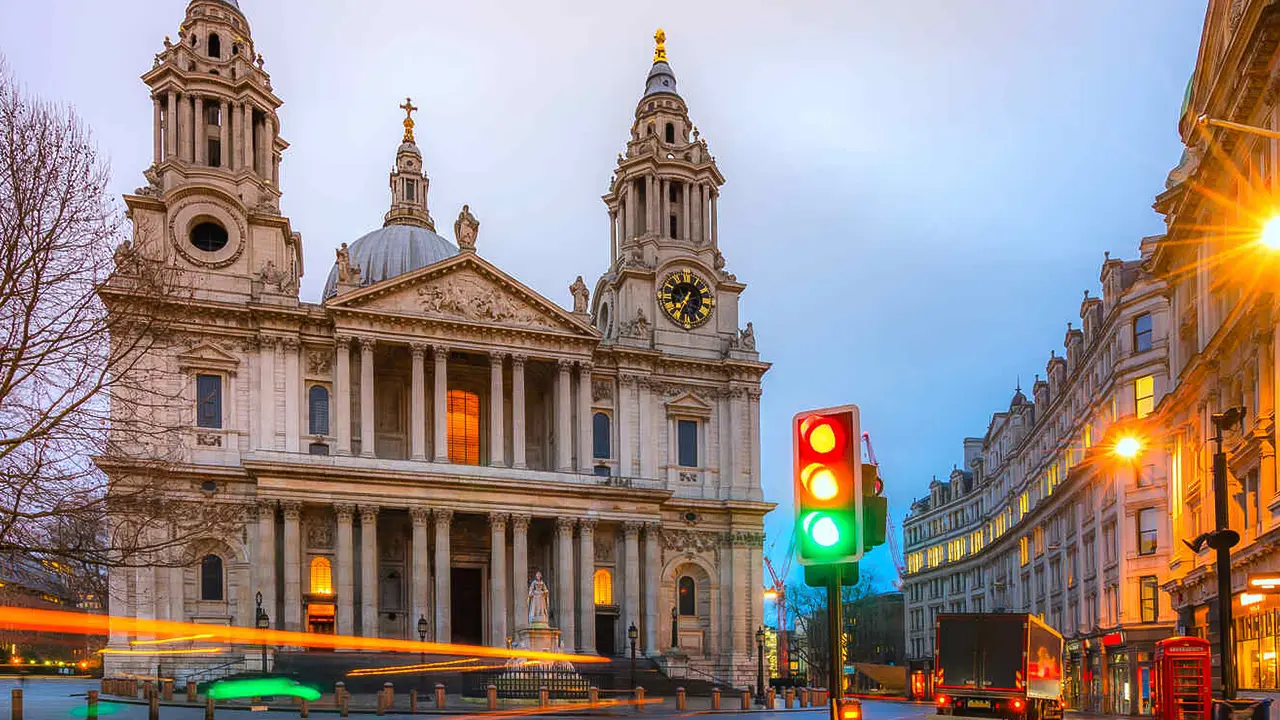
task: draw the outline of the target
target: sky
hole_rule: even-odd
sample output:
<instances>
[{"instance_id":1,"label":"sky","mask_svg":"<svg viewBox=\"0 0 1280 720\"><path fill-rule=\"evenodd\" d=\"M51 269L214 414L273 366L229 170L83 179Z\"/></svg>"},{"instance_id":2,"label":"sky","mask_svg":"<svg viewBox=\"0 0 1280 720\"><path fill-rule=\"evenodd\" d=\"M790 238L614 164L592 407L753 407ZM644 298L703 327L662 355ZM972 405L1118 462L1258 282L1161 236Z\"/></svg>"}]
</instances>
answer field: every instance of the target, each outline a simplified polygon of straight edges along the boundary
<instances>
[{"instance_id":1,"label":"sky","mask_svg":"<svg viewBox=\"0 0 1280 720\"><path fill-rule=\"evenodd\" d=\"M317 301L337 246L381 226L406 95L418 106L416 136L431 180L429 207L444 235L464 202L481 221L478 253L564 307L572 305L568 285L581 273L591 288L608 263L609 227L603 196L651 63L653 30L662 26L681 94L726 179L719 203L719 241L730 271L746 284L740 320L753 322L761 359L774 364L764 379L761 438L765 496L779 505L767 520L766 554L781 563L792 523L789 418L802 409L856 402L875 447L896 525L935 475L943 480L961 459L962 438L983 435L992 412L1006 408L1018 379L1027 390L1063 338L1085 289L1096 293L1103 253L1134 258L1141 238L1164 230L1150 203L1181 154L1176 118L1196 57L1206 0L841 0L653 2L438 0L239 0L282 105L282 135L290 144L281 166L282 211L304 238L303 300ZM75 107L112 163L115 193L133 191L151 160L152 106L140 77L185 16L182 0L60 0L46 3L0 2L0 52L31 93ZM894 578L886 547L865 562L881 587Z\"/></svg>"}]
</instances>

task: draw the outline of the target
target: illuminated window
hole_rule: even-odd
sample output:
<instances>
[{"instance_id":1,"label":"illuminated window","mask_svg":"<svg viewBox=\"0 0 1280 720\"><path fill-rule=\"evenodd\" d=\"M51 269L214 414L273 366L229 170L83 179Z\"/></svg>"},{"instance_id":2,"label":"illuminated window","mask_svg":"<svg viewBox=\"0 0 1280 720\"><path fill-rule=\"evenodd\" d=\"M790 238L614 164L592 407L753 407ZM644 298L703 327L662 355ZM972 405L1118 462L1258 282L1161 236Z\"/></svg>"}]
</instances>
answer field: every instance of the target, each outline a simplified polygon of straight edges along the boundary
<instances>
[{"instance_id":1,"label":"illuminated window","mask_svg":"<svg viewBox=\"0 0 1280 720\"><path fill-rule=\"evenodd\" d=\"M1029 564L1030 557L1029 548L1029 541L1027 536L1022 536L1020 539L1019 549L1020 547L1020 562L1021 566L1025 566Z\"/></svg>"},{"instance_id":2,"label":"illuminated window","mask_svg":"<svg viewBox=\"0 0 1280 720\"><path fill-rule=\"evenodd\" d=\"M696 586L694 580L688 576L681 576L678 582L678 611L681 616L692 616L696 615Z\"/></svg>"},{"instance_id":3,"label":"illuminated window","mask_svg":"<svg viewBox=\"0 0 1280 720\"><path fill-rule=\"evenodd\" d=\"M1154 408L1154 378L1151 374L1137 378L1134 382L1135 411L1137 418L1144 418L1151 414Z\"/></svg>"},{"instance_id":4,"label":"illuminated window","mask_svg":"<svg viewBox=\"0 0 1280 720\"><path fill-rule=\"evenodd\" d=\"M312 560L310 567L310 593L320 595L332 595L333 591L332 578L332 567L329 559L324 557L317 557Z\"/></svg>"},{"instance_id":5,"label":"illuminated window","mask_svg":"<svg viewBox=\"0 0 1280 720\"><path fill-rule=\"evenodd\" d=\"M1042 526L1037 526L1034 530L1034 547L1035 555L1038 557L1042 555L1044 551L1044 534Z\"/></svg>"},{"instance_id":6,"label":"illuminated window","mask_svg":"<svg viewBox=\"0 0 1280 720\"><path fill-rule=\"evenodd\" d=\"M1153 508L1144 508L1137 511L1136 522L1139 555L1149 555L1155 553L1158 545L1157 510Z\"/></svg>"},{"instance_id":7,"label":"illuminated window","mask_svg":"<svg viewBox=\"0 0 1280 720\"><path fill-rule=\"evenodd\" d=\"M596 570L593 576L594 598L595 605L613 605L613 584L611 572L607 569L602 568Z\"/></svg>"},{"instance_id":8,"label":"illuminated window","mask_svg":"<svg viewBox=\"0 0 1280 720\"><path fill-rule=\"evenodd\" d=\"M1024 492L1019 498L1019 518L1029 512L1029 499L1028 494Z\"/></svg>"},{"instance_id":9,"label":"illuminated window","mask_svg":"<svg viewBox=\"0 0 1280 720\"><path fill-rule=\"evenodd\" d=\"M223 585L223 565L222 560L219 556L211 554L205 556L201 559L200 576L201 600L206 601L220 601L224 600Z\"/></svg>"},{"instance_id":10,"label":"illuminated window","mask_svg":"<svg viewBox=\"0 0 1280 720\"><path fill-rule=\"evenodd\" d=\"M455 464L478 465L480 460L480 420L479 397L476 393L459 390L449 390L447 394L448 432L448 453L449 461Z\"/></svg>"},{"instance_id":11,"label":"illuminated window","mask_svg":"<svg viewBox=\"0 0 1280 720\"><path fill-rule=\"evenodd\" d=\"M1141 622L1148 623L1157 622L1159 613L1158 606L1158 578L1154 576L1145 576L1140 578L1140 598Z\"/></svg>"}]
</instances>

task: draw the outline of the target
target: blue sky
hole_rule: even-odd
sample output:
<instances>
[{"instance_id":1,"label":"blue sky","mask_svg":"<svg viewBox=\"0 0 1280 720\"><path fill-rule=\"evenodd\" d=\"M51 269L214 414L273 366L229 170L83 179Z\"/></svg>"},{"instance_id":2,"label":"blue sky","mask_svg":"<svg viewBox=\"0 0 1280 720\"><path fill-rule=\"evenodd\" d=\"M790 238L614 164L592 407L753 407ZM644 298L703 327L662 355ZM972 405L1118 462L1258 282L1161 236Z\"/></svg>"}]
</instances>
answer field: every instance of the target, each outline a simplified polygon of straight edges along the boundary
<instances>
[{"instance_id":1,"label":"blue sky","mask_svg":"<svg viewBox=\"0 0 1280 720\"><path fill-rule=\"evenodd\" d=\"M419 105L417 136L431 179L430 210L445 227L465 202L482 222L478 251L550 298L569 305L568 285L581 273L590 287L608 262L608 218L601 200L650 64L653 30L663 26L682 94L727 179L720 201L720 242L731 271L748 284L741 321L753 321L762 358L773 363L762 400L764 486L767 498L780 503L767 524L779 560L791 525L788 418L806 407L858 402L882 465L892 513L898 520L935 474L944 477L961 457L961 438L984 433L990 413L1006 405L1019 375L1027 388L1076 316L1083 289L1095 290L1103 252L1133 258L1140 238L1164 229L1149 205L1181 151L1175 121L1198 48L1205 0L867 0L774 2L755 0L650 3L437 1L240 0L283 106L282 134L291 144L281 168L282 208L305 239L304 299L317 300L336 246L381 225L404 96ZM178 0L61 0L0 5L0 51L32 92L76 107L113 163L116 192L133 190L151 159L151 103L139 79L167 34L175 37L186 4ZM893 573L883 549L870 562L885 584Z\"/></svg>"}]
</instances>

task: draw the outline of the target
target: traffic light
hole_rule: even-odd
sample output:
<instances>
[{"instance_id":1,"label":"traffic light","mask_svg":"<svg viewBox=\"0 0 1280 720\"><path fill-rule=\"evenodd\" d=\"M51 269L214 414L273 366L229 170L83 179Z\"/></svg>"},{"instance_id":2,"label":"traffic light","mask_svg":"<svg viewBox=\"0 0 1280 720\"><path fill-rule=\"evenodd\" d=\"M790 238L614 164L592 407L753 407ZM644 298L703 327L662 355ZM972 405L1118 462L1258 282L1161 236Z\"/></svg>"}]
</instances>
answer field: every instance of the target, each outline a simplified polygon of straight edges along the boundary
<instances>
[{"instance_id":1,"label":"traffic light","mask_svg":"<svg viewBox=\"0 0 1280 720\"><path fill-rule=\"evenodd\" d=\"M883 482L879 475L878 466L874 464L863 464L862 469L862 528L863 540L862 545L863 553L886 542L887 523L887 499L883 497Z\"/></svg>"},{"instance_id":2,"label":"traffic light","mask_svg":"<svg viewBox=\"0 0 1280 720\"><path fill-rule=\"evenodd\" d=\"M818 566L857 562L862 555L861 516L863 501L859 411L855 405L802 412L793 418L794 495L799 533L798 558L801 565Z\"/></svg>"}]
</instances>

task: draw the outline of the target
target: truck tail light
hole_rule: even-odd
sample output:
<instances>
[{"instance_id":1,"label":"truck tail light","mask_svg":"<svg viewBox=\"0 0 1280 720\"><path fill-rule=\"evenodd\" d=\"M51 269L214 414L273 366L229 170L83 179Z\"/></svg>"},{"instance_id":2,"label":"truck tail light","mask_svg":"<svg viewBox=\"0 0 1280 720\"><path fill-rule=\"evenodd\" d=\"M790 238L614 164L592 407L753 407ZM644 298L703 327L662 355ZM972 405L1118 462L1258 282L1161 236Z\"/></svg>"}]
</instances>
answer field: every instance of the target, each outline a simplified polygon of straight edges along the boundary
<instances>
[{"instance_id":1,"label":"truck tail light","mask_svg":"<svg viewBox=\"0 0 1280 720\"><path fill-rule=\"evenodd\" d=\"M936 704L941 707L944 707L948 705L950 701L949 697L944 694L939 694L936 699Z\"/></svg>"},{"instance_id":2,"label":"truck tail light","mask_svg":"<svg viewBox=\"0 0 1280 720\"><path fill-rule=\"evenodd\" d=\"M1011 704L1013 709L1019 711L1023 709L1024 705L1023 700L1015 698L1013 699Z\"/></svg>"}]
</instances>

